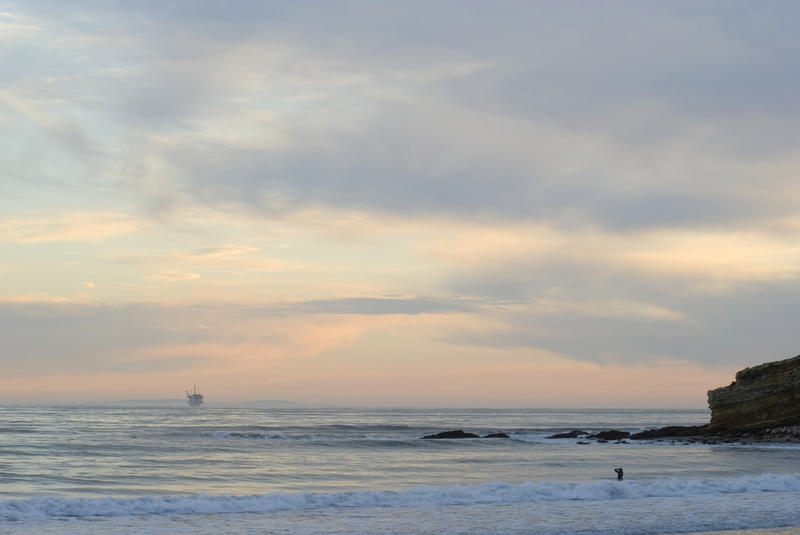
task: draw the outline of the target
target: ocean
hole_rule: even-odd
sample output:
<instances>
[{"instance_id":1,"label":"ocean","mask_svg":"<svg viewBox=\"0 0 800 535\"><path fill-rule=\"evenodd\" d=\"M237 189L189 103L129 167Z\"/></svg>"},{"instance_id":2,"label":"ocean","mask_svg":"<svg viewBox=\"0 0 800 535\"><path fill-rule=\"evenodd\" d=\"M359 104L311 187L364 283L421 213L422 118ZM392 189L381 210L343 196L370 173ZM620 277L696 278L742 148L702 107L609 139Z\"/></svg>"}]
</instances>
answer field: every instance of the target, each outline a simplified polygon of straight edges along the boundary
<instances>
[{"instance_id":1,"label":"ocean","mask_svg":"<svg viewBox=\"0 0 800 535\"><path fill-rule=\"evenodd\" d=\"M707 410L652 410L268 408L208 406L123 407L119 406L0 407L0 533L27 534L392 534L586 534L669 534L732 530L725 533L800 533L800 444L693 444L653 442L603 443L574 439L547 439L548 435L574 429L635 431L669 425L696 425L709 421ZM510 439L421 440L422 436L454 428L482 435L504 431ZM625 479L618 482L613 468L624 467Z\"/></svg>"}]
</instances>

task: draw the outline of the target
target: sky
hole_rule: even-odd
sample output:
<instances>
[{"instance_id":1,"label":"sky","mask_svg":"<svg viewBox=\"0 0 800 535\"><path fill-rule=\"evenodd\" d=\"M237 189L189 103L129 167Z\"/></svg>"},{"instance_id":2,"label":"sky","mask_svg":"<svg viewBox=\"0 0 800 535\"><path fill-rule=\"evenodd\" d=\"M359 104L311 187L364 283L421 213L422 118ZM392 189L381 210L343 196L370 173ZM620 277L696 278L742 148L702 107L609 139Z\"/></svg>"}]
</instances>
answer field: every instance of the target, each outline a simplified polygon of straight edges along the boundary
<instances>
[{"instance_id":1,"label":"sky","mask_svg":"<svg viewBox=\"0 0 800 535\"><path fill-rule=\"evenodd\" d=\"M175 398L196 383L209 402L278 399L310 404L468 407L706 407L706 390L728 384L740 368L800 354L800 68L799 3L791 1L359 1L0 1L0 403L75 402Z\"/></svg>"}]
</instances>

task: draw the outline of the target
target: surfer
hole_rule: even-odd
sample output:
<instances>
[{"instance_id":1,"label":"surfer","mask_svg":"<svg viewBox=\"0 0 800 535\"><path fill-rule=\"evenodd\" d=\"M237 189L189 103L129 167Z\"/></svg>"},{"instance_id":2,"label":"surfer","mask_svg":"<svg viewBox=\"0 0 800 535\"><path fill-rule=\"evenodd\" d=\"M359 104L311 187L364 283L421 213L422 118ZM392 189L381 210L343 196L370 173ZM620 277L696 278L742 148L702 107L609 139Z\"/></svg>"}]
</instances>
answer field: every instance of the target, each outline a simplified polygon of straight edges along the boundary
<instances>
[{"instance_id":1,"label":"surfer","mask_svg":"<svg viewBox=\"0 0 800 535\"><path fill-rule=\"evenodd\" d=\"M614 469L614 470L617 474L617 479L621 481L623 478L623 469L622 467L619 467Z\"/></svg>"}]
</instances>

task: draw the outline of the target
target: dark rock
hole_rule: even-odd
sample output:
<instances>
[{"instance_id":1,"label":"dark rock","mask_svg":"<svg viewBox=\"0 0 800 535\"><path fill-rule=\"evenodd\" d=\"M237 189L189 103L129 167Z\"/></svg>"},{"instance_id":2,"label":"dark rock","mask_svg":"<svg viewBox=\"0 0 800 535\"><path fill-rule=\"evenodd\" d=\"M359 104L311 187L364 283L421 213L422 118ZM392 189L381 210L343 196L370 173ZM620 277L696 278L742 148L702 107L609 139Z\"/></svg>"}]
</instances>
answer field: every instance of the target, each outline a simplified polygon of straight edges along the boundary
<instances>
[{"instance_id":1,"label":"dark rock","mask_svg":"<svg viewBox=\"0 0 800 535\"><path fill-rule=\"evenodd\" d=\"M589 435L586 431L576 430L578 429L572 431L563 433L555 434L545 438L552 439L575 438Z\"/></svg>"},{"instance_id":2,"label":"dark rock","mask_svg":"<svg viewBox=\"0 0 800 535\"><path fill-rule=\"evenodd\" d=\"M638 440L671 437L699 436L704 434L707 426L668 426L657 429L651 429L630 435L630 439Z\"/></svg>"},{"instance_id":3,"label":"dark rock","mask_svg":"<svg viewBox=\"0 0 800 535\"><path fill-rule=\"evenodd\" d=\"M597 439L598 441L603 440L607 441L612 440L619 440L630 437L630 433L625 431L611 430L607 431L603 431L589 437Z\"/></svg>"},{"instance_id":4,"label":"dark rock","mask_svg":"<svg viewBox=\"0 0 800 535\"><path fill-rule=\"evenodd\" d=\"M581 445L589 445L590 443L591 442L583 441L577 441L576 444Z\"/></svg>"},{"instance_id":5,"label":"dark rock","mask_svg":"<svg viewBox=\"0 0 800 535\"><path fill-rule=\"evenodd\" d=\"M451 430L421 437L424 439L450 439L473 438L481 438L477 435L472 433L467 433L462 430Z\"/></svg>"},{"instance_id":6,"label":"dark rock","mask_svg":"<svg viewBox=\"0 0 800 535\"><path fill-rule=\"evenodd\" d=\"M498 433L493 433L485 435L483 438L503 438L507 439L511 437L509 435L505 433L500 432Z\"/></svg>"}]
</instances>

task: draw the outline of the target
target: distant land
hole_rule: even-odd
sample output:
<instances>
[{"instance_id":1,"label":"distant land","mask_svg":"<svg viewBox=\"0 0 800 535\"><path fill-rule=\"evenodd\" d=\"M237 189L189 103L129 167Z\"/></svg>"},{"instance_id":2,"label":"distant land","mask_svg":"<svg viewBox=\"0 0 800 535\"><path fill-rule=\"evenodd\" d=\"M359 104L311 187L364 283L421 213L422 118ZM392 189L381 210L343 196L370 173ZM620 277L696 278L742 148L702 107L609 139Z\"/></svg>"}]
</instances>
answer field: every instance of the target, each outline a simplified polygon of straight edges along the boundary
<instances>
[{"instance_id":1,"label":"distant land","mask_svg":"<svg viewBox=\"0 0 800 535\"><path fill-rule=\"evenodd\" d=\"M87 405L109 406L142 407L165 407L188 406L186 398L168 398L164 399L142 400L120 400L104 402L99 402L87 403ZM302 404L285 400L256 400L254 401L232 402L225 402L207 401L201 406L216 407L281 408L300 408L306 406Z\"/></svg>"}]
</instances>

